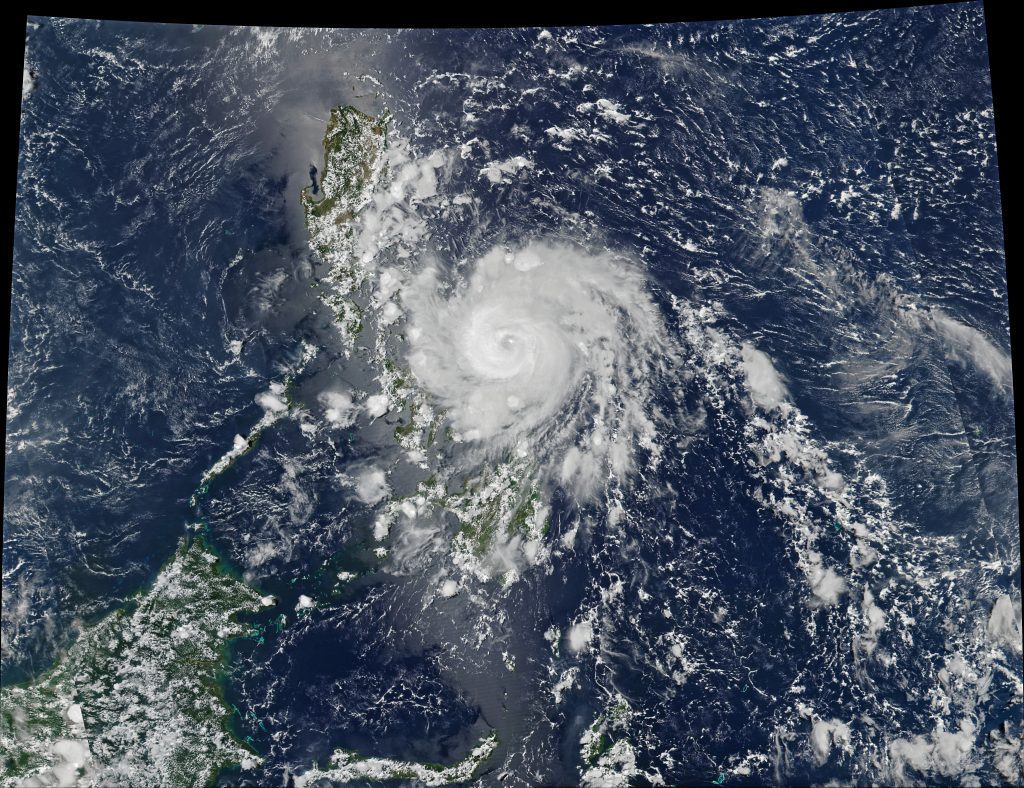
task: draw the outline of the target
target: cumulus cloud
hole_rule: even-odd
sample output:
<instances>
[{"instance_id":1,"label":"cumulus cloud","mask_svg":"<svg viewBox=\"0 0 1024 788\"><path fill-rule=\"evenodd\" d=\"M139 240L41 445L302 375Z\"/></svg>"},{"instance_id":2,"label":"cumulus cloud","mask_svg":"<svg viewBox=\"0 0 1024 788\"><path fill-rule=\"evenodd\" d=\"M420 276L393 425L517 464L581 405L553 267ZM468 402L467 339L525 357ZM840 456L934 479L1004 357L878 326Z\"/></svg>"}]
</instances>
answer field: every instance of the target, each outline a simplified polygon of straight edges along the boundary
<instances>
[{"instance_id":1,"label":"cumulus cloud","mask_svg":"<svg viewBox=\"0 0 1024 788\"><path fill-rule=\"evenodd\" d=\"M621 125L628 123L630 119L630 115L621 111L621 106L615 102L604 98L597 100L596 105L600 114L607 119Z\"/></svg>"},{"instance_id":2,"label":"cumulus cloud","mask_svg":"<svg viewBox=\"0 0 1024 788\"><path fill-rule=\"evenodd\" d=\"M991 640L997 643L1004 643L1018 653L1022 652L1021 602L1015 605L1007 595L1001 595L995 602L991 611L987 626L987 631Z\"/></svg>"},{"instance_id":3,"label":"cumulus cloud","mask_svg":"<svg viewBox=\"0 0 1024 788\"><path fill-rule=\"evenodd\" d=\"M271 414L280 415L288 410L288 406L285 400L285 386L278 382L272 382L268 391L262 392L255 397L255 400L266 413Z\"/></svg>"},{"instance_id":4,"label":"cumulus cloud","mask_svg":"<svg viewBox=\"0 0 1024 788\"><path fill-rule=\"evenodd\" d=\"M532 169L534 165L529 159L521 156L517 156L504 161L496 161L488 163L485 167L481 168L480 173L482 177L486 177L492 184L499 184L507 181L507 176L513 175L523 169Z\"/></svg>"},{"instance_id":5,"label":"cumulus cloud","mask_svg":"<svg viewBox=\"0 0 1024 788\"><path fill-rule=\"evenodd\" d=\"M922 775L936 775L947 778L958 777L973 770L972 756L976 734L976 725L968 719L963 719L957 731L945 731L940 724L928 735L918 735L908 738L898 738L889 743L888 750L890 775L896 784L915 783L919 781L908 778L907 772L908 768Z\"/></svg>"},{"instance_id":6,"label":"cumulus cloud","mask_svg":"<svg viewBox=\"0 0 1024 788\"><path fill-rule=\"evenodd\" d=\"M865 587L862 599L861 611L865 622L865 631L861 641L864 645L868 653L872 653L877 645L878 639L881 633L887 627L887 617L885 613L875 602L875 598L869 587Z\"/></svg>"},{"instance_id":7,"label":"cumulus cloud","mask_svg":"<svg viewBox=\"0 0 1024 788\"><path fill-rule=\"evenodd\" d=\"M788 395L787 389L769 357L761 351L756 349L749 343L743 343L741 347L742 366L753 402L767 410L778 408L786 399Z\"/></svg>"},{"instance_id":8,"label":"cumulus cloud","mask_svg":"<svg viewBox=\"0 0 1024 788\"><path fill-rule=\"evenodd\" d=\"M805 572L813 595L812 602L817 606L829 606L837 604L840 596L846 592L847 586L845 579L839 575L830 567L825 567L822 562L822 556L817 551L808 551Z\"/></svg>"},{"instance_id":9,"label":"cumulus cloud","mask_svg":"<svg viewBox=\"0 0 1024 788\"><path fill-rule=\"evenodd\" d=\"M368 396L364 404L364 408L369 415L374 418L378 418L386 414L390 407L390 404L386 395L382 394Z\"/></svg>"},{"instance_id":10,"label":"cumulus cloud","mask_svg":"<svg viewBox=\"0 0 1024 788\"><path fill-rule=\"evenodd\" d=\"M576 652L582 651L588 647L594 635L593 626L591 620L583 620L570 628L567 634L567 639L568 645L571 651Z\"/></svg>"},{"instance_id":11,"label":"cumulus cloud","mask_svg":"<svg viewBox=\"0 0 1024 788\"><path fill-rule=\"evenodd\" d=\"M352 477L347 477L348 483L354 487L357 498L368 505L373 505L381 501L389 494L390 490L384 471L376 466L369 466L360 470Z\"/></svg>"},{"instance_id":12,"label":"cumulus cloud","mask_svg":"<svg viewBox=\"0 0 1024 788\"><path fill-rule=\"evenodd\" d=\"M1007 783L1021 782L1024 771L1024 750L1021 746L1021 737L1019 731L1014 731L1009 720L1004 720L1002 726L989 732L989 738L995 759L994 765L999 773Z\"/></svg>"},{"instance_id":13,"label":"cumulus cloud","mask_svg":"<svg viewBox=\"0 0 1024 788\"><path fill-rule=\"evenodd\" d=\"M458 593L459 587L457 581L449 578L445 580L442 584L439 592L442 597L447 598L453 597Z\"/></svg>"},{"instance_id":14,"label":"cumulus cloud","mask_svg":"<svg viewBox=\"0 0 1024 788\"><path fill-rule=\"evenodd\" d=\"M851 731L848 725L840 720L834 718L830 720L817 719L813 723L810 737L814 760L819 766L825 764L829 759L833 745L842 748L850 748Z\"/></svg>"},{"instance_id":15,"label":"cumulus cloud","mask_svg":"<svg viewBox=\"0 0 1024 788\"><path fill-rule=\"evenodd\" d=\"M347 427L354 423L357 412L357 408L349 392L332 392L328 391L320 394L318 398L325 408L324 415L328 422L337 427Z\"/></svg>"}]
</instances>

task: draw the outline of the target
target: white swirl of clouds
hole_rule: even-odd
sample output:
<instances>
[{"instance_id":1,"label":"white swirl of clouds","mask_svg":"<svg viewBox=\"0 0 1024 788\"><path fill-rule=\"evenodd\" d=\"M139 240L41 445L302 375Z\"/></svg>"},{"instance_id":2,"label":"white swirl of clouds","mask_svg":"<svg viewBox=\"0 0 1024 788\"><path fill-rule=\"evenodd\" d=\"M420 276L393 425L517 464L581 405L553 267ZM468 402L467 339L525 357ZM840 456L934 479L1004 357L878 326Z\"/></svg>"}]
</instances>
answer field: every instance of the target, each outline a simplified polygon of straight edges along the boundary
<instances>
[{"instance_id":1,"label":"white swirl of clouds","mask_svg":"<svg viewBox=\"0 0 1024 788\"><path fill-rule=\"evenodd\" d=\"M584 499L594 493L603 478L625 476L633 468L637 445L658 456L655 425L649 410L655 375L678 357L642 274L633 263L607 252L592 255L571 246L534 242L514 252L496 247L475 262L466 284L444 295L439 270L430 266L408 284L401 295L409 313L409 366L421 385L445 409L458 438L494 457L510 449L535 458L542 468Z\"/></svg>"}]
</instances>

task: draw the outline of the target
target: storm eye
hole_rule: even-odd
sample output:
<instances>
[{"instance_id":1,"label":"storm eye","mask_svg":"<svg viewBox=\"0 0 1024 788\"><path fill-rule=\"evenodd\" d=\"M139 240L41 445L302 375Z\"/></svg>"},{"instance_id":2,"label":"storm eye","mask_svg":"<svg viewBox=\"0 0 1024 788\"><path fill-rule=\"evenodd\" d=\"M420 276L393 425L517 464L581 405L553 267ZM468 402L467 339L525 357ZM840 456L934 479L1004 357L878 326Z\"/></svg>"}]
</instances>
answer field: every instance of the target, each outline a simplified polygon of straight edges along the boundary
<instances>
[{"instance_id":1,"label":"storm eye","mask_svg":"<svg viewBox=\"0 0 1024 788\"><path fill-rule=\"evenodd\" d=\"M517 341L515 336L513 334L507 333L502 335L499 341L502 347L506 349L512 349L515 345Z\"/></svg>"}]
</instances>

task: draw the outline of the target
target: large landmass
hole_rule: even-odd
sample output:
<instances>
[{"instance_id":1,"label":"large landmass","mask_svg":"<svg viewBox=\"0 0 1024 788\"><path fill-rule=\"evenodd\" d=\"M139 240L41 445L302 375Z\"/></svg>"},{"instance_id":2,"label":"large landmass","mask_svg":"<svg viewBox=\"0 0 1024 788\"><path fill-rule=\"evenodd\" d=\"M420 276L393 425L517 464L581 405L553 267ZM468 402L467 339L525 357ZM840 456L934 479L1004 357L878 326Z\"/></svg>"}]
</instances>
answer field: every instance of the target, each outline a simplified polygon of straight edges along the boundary
<instances>
[{"instance_id":1,"label":"large landmass","mask_svg":"<svg viewBox=\"0 0 1024 788\"><path fill-rule=\"evenodd\" d=\"M0 688L0 785L130 785L197 786L211 783L220 769L232 764L251 769L260 763L259 755L231 731L232 710L223 693L228 641L246 635L249 628L236 618L261 607L261 594L218 565L218 559L201 537L185 538L149 588L95 624L83 628L76 642L46 673L27 683ZM361 330L361 309L352 296L366 275L354 257L355 237L354 218L369 204L373 191L386 173L385 151L388 115L375 118L349 106L333 109L324 140L325 158L319 201L307 190L302 198L313 248L330 267L320 296L333 310L343 337L349 344ZM492 734L459 763L447 766L368 757L337 749L328 769L311 768L298 778L304 786L324 781L409 779L433 785L467 781L492 753L498 741ZM193 506L212 481L229 470L236 458L254 448L261 432L292 411L290 399L281 413L270 413L203 475ZM383 382L393 395L404 386L397 372ZM395 437L409 441L409 429Z\"/></svg>"},{"instance_id":2,"label":"large landmass","mask_svg":"<svg viewBox=\"0 0 1024 788\"><path fill-rule=\"evenodd\" d=\"M86 627L75 643L47 673L28 685L4 687L0 696L0 748L4 752L1 784L13 786L34 777L37 784L168 785L204 785L217 768L226 764L256 765L257 757L228 732L226 724L232 712L220 689L227 641L244 634L247 628L236 620L238 614L259 609L261 599L256 592L217 566L217 559L199 539L184 541L149 589L90 628Z\"/></svg>"}]
</instances>

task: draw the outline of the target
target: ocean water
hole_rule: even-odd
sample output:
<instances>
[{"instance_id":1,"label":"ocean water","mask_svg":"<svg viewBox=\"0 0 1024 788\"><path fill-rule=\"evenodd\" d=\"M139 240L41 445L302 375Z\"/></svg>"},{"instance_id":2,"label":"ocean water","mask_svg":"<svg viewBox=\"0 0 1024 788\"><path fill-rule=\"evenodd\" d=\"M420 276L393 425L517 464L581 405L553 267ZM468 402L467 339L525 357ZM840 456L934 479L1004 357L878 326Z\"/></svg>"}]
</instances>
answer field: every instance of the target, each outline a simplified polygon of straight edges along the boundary
<instances>
[{"instance_id":1,"label":"ocean water","mask_svg":"<svg viewBox=\"0 0 1024 788\"><path fill-rule=\"evenodd\" d=\"M223 690L233 734L261 760L218 770L220 784L265 784L303 775L341 749L396 762L456 764L493 731L499 743L472 779L482 784L1021 782L1020 761L998 744L1022 731L1018 503L1004 249L982 5L973 4L775 20L559 30L290 31L36 19L29 23L14 255L5 483L3 684L37 678L86 629L156 578L181 537L199 530L227 568L275 603L244 618L252 633L227 646ZM334 227L352 227L350 266L361 330L345 332L328 297L340 269L318 249L299 195L329 189L322 142L334 106L392 118L362 204ZM209 469L250 434L254 447L216 475Z\"/></svg>"}]
</instances>

